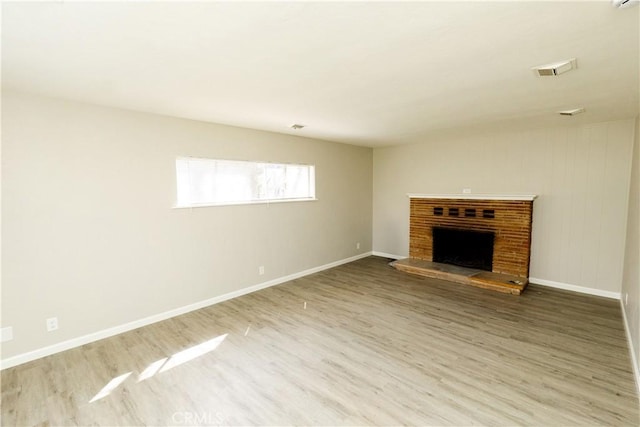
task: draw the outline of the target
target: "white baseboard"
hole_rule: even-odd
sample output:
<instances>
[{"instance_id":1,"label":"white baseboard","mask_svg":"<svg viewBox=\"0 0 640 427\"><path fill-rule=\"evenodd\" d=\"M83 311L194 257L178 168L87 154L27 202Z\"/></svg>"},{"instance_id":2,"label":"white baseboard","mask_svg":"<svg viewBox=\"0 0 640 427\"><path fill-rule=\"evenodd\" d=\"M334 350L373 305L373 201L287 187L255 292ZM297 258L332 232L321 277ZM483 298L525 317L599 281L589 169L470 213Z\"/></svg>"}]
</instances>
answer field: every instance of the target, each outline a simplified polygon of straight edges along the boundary
<instances>
[{"instance_id":1,"label":"white baseboard","mask_svg":"<svg viewBox=\"0 0 640 427\"><path fill-rule=\"evenodd\" d=\"M533 284L536 284L559 289L568 290L581 293L598 296L620 300L622 295L618 292L606 291L598 289L579 286L565 283L542 279L530 277L529 282Z\"/></svg>"},{"instance_id":2,"label":"white baseboard","mask_svg":"<svg viewBox=\"0 0 640 427\"><path fill-rule=\"evenodd\" d=\"M636 390L638 394L638 398L640 399L640 367L634 349L632 337L623 301L621 300L620 302L623 319L629 350L631 358L632 366L635 378Z\"/></svg>"},{"instance_id":3,"label":"white baseboard","mask_svg":"<svg viewBox=\"0 0 640 427\"><path fill-rule=\"evenodd\" d=\"M382 257L394 259L398 260L399 259L404 259L408 257L406 256L396 255L382 252L374 251L373 250L372 255Z\"/></svg>"},{"instance_id":4,"label":"white baseboard","mask_svg":"<svg viewBox=\"0 0 640 427\"><path fill-rule=\"evenodd\" d=\"M127 323L68 340L1 360L0 365L0 370L8 368L80 346L119 334L180 315L244 295L331 268L370 256L373 252L367 252L358 255L274 279L235 291L201 301Z\"/></svg>"}]
</instances>

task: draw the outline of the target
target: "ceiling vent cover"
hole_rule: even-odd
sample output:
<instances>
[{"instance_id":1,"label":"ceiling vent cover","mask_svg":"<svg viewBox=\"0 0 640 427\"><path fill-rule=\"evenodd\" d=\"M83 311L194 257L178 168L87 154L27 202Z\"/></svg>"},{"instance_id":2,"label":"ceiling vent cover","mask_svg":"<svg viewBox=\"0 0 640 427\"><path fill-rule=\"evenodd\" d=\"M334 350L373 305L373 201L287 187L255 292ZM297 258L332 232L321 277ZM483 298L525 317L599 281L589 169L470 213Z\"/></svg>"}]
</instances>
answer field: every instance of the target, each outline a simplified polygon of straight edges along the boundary
<instances>
[{"instance_id":1,"label":"ceiling vent cover","mask_svg":"<svg viewBox=\"0 0 640 427\"><path fill-rule=\"evenodd\" d=\"M612 0L611 2L614 7L619 8L626 8L630 7L637 6L640 2L639 0Z\"/></svg>"},{"instance_id":2,"label":"ceiling vent cover","mask_svg":"<svg viewBox=\"0 0 640 427\"><path fill-rule=\"evenodd\" d=\"M573 69L577 68L577 63L575 58L573 58L568 60L536 67L533 68L537 75L542 77L549 76L557 76L561 74L565 73Z\"/></svg>"},{"instance_id":3,"label":"ceiling vent cover","mask_svg":"<svg viewBox=\"0 0 640 427\"><path fill-rule=\"evenodd\" d=\"M585 109L581 107L576 109L560 111L557 113L563 116L572 116L585 112Z\"/></svg>"}]
</instances>

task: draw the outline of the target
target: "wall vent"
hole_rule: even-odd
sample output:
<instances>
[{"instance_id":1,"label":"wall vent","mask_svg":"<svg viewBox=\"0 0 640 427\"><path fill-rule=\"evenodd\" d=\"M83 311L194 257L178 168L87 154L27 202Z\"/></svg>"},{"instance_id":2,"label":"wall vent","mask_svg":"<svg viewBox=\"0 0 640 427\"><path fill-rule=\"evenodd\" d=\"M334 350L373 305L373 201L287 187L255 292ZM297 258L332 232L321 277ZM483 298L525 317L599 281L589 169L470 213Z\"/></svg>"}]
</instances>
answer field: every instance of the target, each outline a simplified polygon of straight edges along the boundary
<instances>
[{"instance_id":1,"label":"wall vent","mask_svg":"<svg viewBox=\"0 0 640 427\"><path fill-rule=\"evenodd\" d=\"M483 218L487 218L491 219L495 218L495 210L491 209L484 209L483 212Z\"/></svg>"}]
</instances>

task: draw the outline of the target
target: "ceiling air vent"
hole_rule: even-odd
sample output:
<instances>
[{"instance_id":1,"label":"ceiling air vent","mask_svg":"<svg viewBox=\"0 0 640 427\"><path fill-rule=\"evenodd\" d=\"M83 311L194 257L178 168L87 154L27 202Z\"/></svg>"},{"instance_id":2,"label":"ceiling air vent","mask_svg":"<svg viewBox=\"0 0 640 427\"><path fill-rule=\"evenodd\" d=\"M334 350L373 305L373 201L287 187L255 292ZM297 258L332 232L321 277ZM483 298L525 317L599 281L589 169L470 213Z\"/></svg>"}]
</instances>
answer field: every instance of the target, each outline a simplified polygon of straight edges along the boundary
<instances>
[{"instance_id":1,"label":"ceiling air vent","mask_svg":"<svg viewBox=\"0 0 640 427\"><path fill-rule=\"evenodd\" d=\"M573 58L568 60L536 67L533 68L537 75L542 77L547 76L557 76L561 74L565 73L573 69L577 68L577 63L575 58Z\"/></svg>"},{"instance_id":2,"label":"ceiling air vent","mask_svg":"<svg viewBox=\"0 0 640 427\"><path fill-rule=\"evenodd\" d=\"M636 6L640 3L640 1L636 0L612 0L612 5L617 8L626 8Z\"/></svg>"},{"instance_id":3,"label":"ceiling air vent","mask_svg":"<svg viewBox=\"0 0 640 427\"><path fill-rule=\"evenodd\" d=\"M578 108L576 109L560 111L557 113L563 116L572 116L585 112L585 109L583 108Z\"/></svg>"}]
</instances>

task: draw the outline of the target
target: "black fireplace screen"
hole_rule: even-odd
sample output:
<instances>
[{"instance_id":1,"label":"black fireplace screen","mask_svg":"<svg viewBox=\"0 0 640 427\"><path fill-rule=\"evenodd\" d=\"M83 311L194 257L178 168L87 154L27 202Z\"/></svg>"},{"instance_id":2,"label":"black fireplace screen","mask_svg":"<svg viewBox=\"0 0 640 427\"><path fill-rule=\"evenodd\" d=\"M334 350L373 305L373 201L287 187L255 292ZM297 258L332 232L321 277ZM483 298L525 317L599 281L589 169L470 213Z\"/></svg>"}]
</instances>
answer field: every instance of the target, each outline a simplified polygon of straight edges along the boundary
<instances>
[{"instance_id":1,"label":"black fireplace screen","mask_svg":"<svg viewBox=\"0 0 640 427\"><path fill-rule=\"evenodd\" d=\"M433 227L433 261L489 271L492 271L492 266L494 239L494 233L489 231L479 231L455 229L439 227Z\"/></svg>"}]
</instances>

